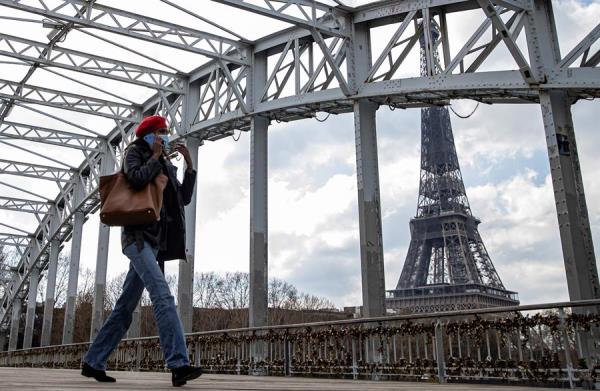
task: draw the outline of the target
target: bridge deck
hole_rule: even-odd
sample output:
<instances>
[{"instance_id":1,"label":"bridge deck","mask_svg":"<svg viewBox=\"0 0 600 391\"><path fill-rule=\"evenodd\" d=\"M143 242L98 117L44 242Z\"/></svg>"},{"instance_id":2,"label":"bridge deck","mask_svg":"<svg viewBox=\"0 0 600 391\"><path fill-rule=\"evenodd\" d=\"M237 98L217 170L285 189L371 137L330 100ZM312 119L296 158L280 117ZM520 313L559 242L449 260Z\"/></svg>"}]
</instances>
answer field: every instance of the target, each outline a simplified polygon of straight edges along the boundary
<instances>
[{"instance_id":1,"label":"bridge deck","mask_svg":"<svg viewBox=\"0 0 600 391\"><path fill-rule=\"evenodd\" d=\"M365 390L386 391L410 390L419 391L435 390L454 391L470 390L511 391L536 390L534 391L552 390L545 388L533 388L509 386L492 386L453 384L444 385L421 383L381 381L383 382L324 379L268 377L257 377L207 374L194 381L187 384L183 389L208 390L246 390L251 391L274 390L326 390L361 391ZM0 390L84 390L88 391L101 390L173 390L170 381L170 375L166 373L142 372L111 372L117 379L117 383L107 384L98 383L91 379L84 378L75 370L12 368L0 368Z\"/></svg>"}]
</instances>

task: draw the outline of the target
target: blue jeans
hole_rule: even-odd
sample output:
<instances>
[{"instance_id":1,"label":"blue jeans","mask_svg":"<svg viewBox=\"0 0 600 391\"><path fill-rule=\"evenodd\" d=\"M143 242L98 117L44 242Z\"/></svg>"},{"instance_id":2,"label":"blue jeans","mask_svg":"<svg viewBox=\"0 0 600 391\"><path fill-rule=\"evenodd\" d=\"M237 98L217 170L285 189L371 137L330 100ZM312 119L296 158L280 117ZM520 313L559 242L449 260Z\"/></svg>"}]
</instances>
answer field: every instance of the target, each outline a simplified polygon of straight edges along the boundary
<instances>
[{"instance_id":1,"label":"blue jeans","mask_svg":"<svg viewBox=\"0 0 600 391\"><path fill-rule=\"evenodd\" d=\"M115 307L95 338L84 358L85 363L98 370L106 370L106 363L110 355L117 346L127 331L132 321L132 315L142 295L144 288L149 291L155 318L158 328L160 342L168 368L173 369L189 365L189 361L182 324L176 311L174 299L170 292L168 285L156 259L157 250L152 247L145 241L142 251L138 251L135 242L122 251L130 260L130 267L123 286L123 291L116 303Z\"/></svg>"}]
</instances>

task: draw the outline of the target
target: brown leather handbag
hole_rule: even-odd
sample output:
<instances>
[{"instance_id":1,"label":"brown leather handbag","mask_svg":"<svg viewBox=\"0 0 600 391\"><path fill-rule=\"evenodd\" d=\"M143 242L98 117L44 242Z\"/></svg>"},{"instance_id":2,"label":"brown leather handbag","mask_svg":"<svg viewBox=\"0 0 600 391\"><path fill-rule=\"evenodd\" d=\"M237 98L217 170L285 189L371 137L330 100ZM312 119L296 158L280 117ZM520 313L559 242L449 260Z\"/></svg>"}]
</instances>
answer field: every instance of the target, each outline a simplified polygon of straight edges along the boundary
<instances>
[{"instance_id":1,"label":"brown leather handbag","mask_svg":"<svg viewBox=\"0 0 600 391\"><path fill-rule=\"evenodd\" d=\"M168 181L168 177L161 173L143 189L139 191L134 191L130 186L124 173L120 171L113 174L100 177L100 183L99 188L101 208L100 211L100 218L101 222L109 226L120 226L146 224L159 220L163 199L163 193Z\"/></svg>"}]
</instances>

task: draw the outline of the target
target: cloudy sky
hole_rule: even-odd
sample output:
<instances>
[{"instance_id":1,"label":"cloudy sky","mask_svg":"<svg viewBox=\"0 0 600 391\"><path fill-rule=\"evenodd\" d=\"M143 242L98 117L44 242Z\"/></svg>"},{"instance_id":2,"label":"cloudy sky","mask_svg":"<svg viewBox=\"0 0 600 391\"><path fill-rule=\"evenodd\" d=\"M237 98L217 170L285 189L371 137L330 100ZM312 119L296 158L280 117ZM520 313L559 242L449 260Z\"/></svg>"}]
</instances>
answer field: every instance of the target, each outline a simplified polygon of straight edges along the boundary
<instances>
[{"instance_id":1,"label":"cloudy sky","mask_svg":"<svg viewBox=\"0 0 600 391\"><path fill-rule=\"evenodd\" d=\"M273 123L269 130L269 274L295 284L300 290L327 297L339 306L360 304L360 263L353 118L350 114L329 117L323 124L313 119L290 123ZM454 134L467 192L474 214L481 219L480 233L506 287L519 293L522 304L564 300L568 299L540 108L535 105L481 105L472 117L465 120L452 115ZM237 142L230 138L201 146L199 155L198 198L198 224L196 240L196 271L247 271L249 262L249 134L244 133ZM394 288L401 272L409 242L409 219L415 215L418 190L420 142L420 110L391 110L381 106L377 118L386 282L387 289ZM600 243L600 165L597 114L600 110L600 101L581 101L572 108L593 234L596 243ZM564 54L600 21L600 1L567 0L554 3L562 50ZM98 216L90 216L83 233L82 268L95 268ZM112 229L108 278L127 270L128 261L120 252L119 229ZM0 217L33 229L36 223L3 211ZM264 24L252 24L243 32L253 39L265 35ZM24 109L16 109L12 116L23 121L33 118L50 121ZM475 106L475 102L459 101L452 104L457 113L469 113ZM143 93L120 87L120 95L142 102ZM60 155L61 161L77 166L81 159L75 155ZM24 68L16 66L5 72L17 81ZM457 28L456 40L468 36L474 27ZM0 143L1 153L16 157L18 152ZM221 8L208 6L205 13L217 17ZM55 197L56 189L39 189L51 198ZM189 71L192 60L181 59L182 67ZM35 189L34 185L22 180L22 188ZM176 263L171 263L166 272L176 273ZM41 82L46 75L39 70L36 81ZM0 193L18 195L2 186ZM489 67L501 67L502 59ZM271 23L270 29L286 27ZM459 41L450 44L458 51ZM73 42L83 38L74 35Z\"/></svg>"}]
</instances>

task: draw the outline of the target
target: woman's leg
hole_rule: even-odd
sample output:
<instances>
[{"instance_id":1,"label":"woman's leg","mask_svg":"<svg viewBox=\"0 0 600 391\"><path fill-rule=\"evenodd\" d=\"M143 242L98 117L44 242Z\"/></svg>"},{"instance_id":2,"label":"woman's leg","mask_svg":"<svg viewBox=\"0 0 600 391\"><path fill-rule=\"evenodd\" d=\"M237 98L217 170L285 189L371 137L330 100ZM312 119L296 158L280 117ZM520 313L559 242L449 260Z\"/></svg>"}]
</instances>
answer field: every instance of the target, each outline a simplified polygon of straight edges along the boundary
<instances>
[{"instance_id":1,"label":"woman's leg","mask_svg":"<svg viewBox=\"0 0 600 391\"><path fill-rule=\"evenodd\" d=\"M127 331L132 321L132 314L136 307L143 293L144 286L136 271L131 264L123 286L123 291L116 303L115 307L109 317L104 324L90 347L84 358L84 362L97 370L106 370L106 363L110 355L117 346Z\"/></svg>"},{"instance_id":2,"label":"woman's leg","mask_svg":"<svg viewBox=\"0 0 600 391\"><path fill-rule=\"evenodd\" d=\"M189 359L182 324L176 311L175 302L164 276L156 259L156 250L152 249L146 242L140 253L134 245L127 248L123 251L130 259L133 267L142 281L145 287L149 292L158 329L160 341L168 368L172 369L189 365Z\"/></svg>"}]
</instances>

